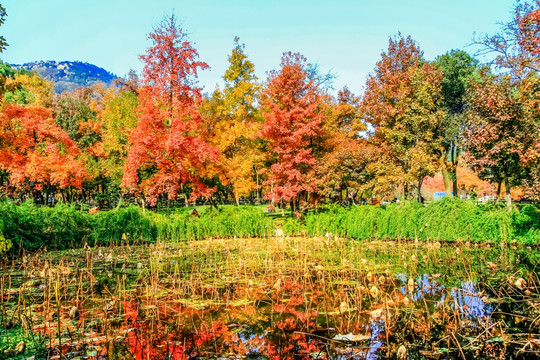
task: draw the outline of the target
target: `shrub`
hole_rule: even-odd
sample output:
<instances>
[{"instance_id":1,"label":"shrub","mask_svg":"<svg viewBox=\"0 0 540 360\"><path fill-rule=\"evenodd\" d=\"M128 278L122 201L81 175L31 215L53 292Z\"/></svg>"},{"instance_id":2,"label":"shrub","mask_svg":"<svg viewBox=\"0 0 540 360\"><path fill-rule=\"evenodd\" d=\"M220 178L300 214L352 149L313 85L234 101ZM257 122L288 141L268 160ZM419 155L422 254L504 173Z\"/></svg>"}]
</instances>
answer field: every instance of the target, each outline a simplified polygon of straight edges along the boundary
<instances>
[{"instance_id":1,"label":"shrub","mask_svg":"<svg viewBox=\"0 0 540 360\"><path fill-rule=\"evenodd\" d=\"M298 235L304 231L311 236L319 236L328 233L359 239L408 239L454 241L459 240L478 242L495 242L516 240L527 243L538 243L540 239L540 214L534 205L525 206L519 211L515 209L509 212L503 204L493 204L477 205L474 201L451 198L444 198L439 201L431 203L425 207L415 202L394 203L384 207L378 206L355 206L348 208L332 206L307 213L302 223L287 221L284 227L285 234Z\"/></svg>"},{"instance_id":2,"label":"shrub","mask_svg":"<svg viewBox=\"0 0 540 360\"><path fill-rule=\"evenodd\" d=\"M243 207L208 209L201 211L200 217L196 217L184 210L167 215L144 210L133 205L108 211L101 211L91 215L86 211L76 210L75 206L59 205L52 208L37 206L31 202L26 202L19 206L9 201L0 201L0 217L4 223L4 236L13 241L12 253L22 250L33 251L43 247L59 250L84 246L85 241L90 245L105 245L110 243L147 241L151 242L161 239L172 241L180 241L213 237L267 237L273 229L272 220L257 208Z\"/></svg>"},{"instance_id":3,"label":"shrub","mask_svg":"<svg viewBox=\"0 0 540 360\"><path fill-rule=\"evenodd\" d=\"M133 205L109 211L102 211L92 215L87 211L81 211L70 205L58 205L53 208L38 206L29 201L18 206L8 201L0 201L0 252L7 250L12 242L11 253L24 249L32 252L44 246L50 249L65 249L83 246L86 241L91 245L102 245L124 241L134 242L143 241L153 242L160 238L166 241L181 241L217 237L264 237L274 234L273 220L258 207L221 207L217 210L209 208L200 211L200 217L190 215L190 210L182 209L165 214L146 211ZM530 244L540 243L540 213L536 207L527 205L509 212L503 204L476 205L473 201L450 198L444 198L425 207L415 202L394 203L385 207L375 206L354 206L350 208L331 206L306 213L302 219L288 218L281 224L285 235L321 236L328 233L358 239L405 239L484 242L517 241Z\"/></svg>"},{"instance_id":4,"label":"shrub","mask_svg":"<svg viewBox=\"0 0 540 360\"><path fill-rule=\"evenodd\" d=\"M150 217L145 215L139 207L133 206L115 209L108 211L100 211L90 216L90 227L91 225L90 238L91 242L95 245L103 245L112 242L121 242L124 236L126 241L132 241L142 240L151 242L157 240L157 230L155 225Z\"/></svg>"},{"instance_id":5,"label":"shrub","mask_svg":"<svg viewBox=\"0 0 540 360\"><path fill-rule=\"evenodd\" d=\"M4 225L2 220L0 220L0 254L1 254L7 251L11 248L12 245L10 240L5 238L3 234Z\"/></svg>"},{"instance_id":6,"label":"shrub","mask_svg":"<svg viewBox=\"0 0 540 360\"><path fill-rule=\"evenodd\" d=\"M26 202L18 206L8 201L2 201L0 204L0 217L4 223L4 236L12 241L13 246L11 251L18 251L22 249L34 251L42 247L58 249L65 249L80 246L83 239L88 235L90 230L89 217L87 213L76 210L74 206L63 205L59 205L53 208L37 206L30 202Z\"/></svg>"}]
</instances>

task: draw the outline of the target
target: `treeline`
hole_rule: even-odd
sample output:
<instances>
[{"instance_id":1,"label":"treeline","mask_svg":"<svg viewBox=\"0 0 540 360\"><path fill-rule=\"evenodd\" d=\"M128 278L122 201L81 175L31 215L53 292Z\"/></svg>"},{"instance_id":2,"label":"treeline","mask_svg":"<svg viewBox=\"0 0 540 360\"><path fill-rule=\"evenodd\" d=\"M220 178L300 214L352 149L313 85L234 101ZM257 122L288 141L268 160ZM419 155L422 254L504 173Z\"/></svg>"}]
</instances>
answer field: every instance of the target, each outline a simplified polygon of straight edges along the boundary
<instances>
[{"instance_id":1,"label":"treeline","mask_svg":"<svg viewBox=\"0 0 540 360\"><path fill-rule=\"evenodd\" d=\"M147 206L177 201L188 203L201 198L211 203L244 197L302 206L307 202L328 202L340 200L345 191L357 194L356 200L373 196L422 199L422 187L427 177L442 173L447 194L466 194L475 187L470 181L458 178L458 168L473 169L478 177L496 185L500 195L505 190L509 205L511 188L519 185L530 199L538 199L540 194L540 125L539 2L517 4L514 20L502 27L501 33L477 39L481 50L492 54L493 64L482 65L465 51L453 50L428 62L415 40L399 35L392 38L365 84L365 92L361 97L344 88L332 96L327 85L333 76L323 74L300 54L285 53L278 69L271 71L264 83L256 78L253 65L238 38L228 59L230 64L223 77L224 86L205 96L197 85L197 72L208 68L174 17L167 18L148 36L152 44L141 58L146 65L140 77L133 73L109 89L94 86L55 96L51 84L32 72L12 70L7 64L0 65L0 184L3 195L19 200L30 199L43 203L90 201L109 206L121 201L140 202Z\"/></svg>"},{"instance_id":2,"label":"treeline","mask_svg":"<svg viewBox=\"0 0 540 360\"><path fill-rule=\"evenodd\" d=\"M441 201L431 203L425 207L414 201L409 201L382 206L360 206L345 208L332 205L306 212L302 220L292 217L277 222L258 208L250 206L207 208L197 216L192 216L189 209L177 208L166 213L146 211L135 205L92 214L76 209L74 205L61 204L54 207L37 206L28 201L19 206L7 201L0 202L0 217L3 221L3 234L10 243L4 251L10 248L12 254L28 251L35 251L41 248L54 249L82 248L86 246L105 246L125 244L139 244L161 240L172 242L212 238L253 237L267 237L276 235L279 227L286 236L337 236L358 239L381 239L400 240L481 242L485 243L514 242L533 245L540 243L540 212L532 204L508 211L502 204L485 204L477 205L471 200L445 198Z\"/></svg>"}]
</instances>

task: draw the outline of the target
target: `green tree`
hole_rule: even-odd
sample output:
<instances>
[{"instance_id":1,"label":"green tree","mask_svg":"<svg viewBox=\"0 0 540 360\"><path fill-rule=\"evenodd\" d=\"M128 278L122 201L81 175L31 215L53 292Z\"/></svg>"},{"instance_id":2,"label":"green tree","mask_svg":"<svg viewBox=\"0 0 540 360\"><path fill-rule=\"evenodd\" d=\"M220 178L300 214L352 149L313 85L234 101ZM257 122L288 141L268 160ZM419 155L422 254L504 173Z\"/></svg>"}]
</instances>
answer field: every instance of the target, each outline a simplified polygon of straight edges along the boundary
<instances>
[{"instance_id":1,"label":"green tree","mask_svg":"<svg viewBox=\"0 0 540 360\"><path fill-rule=\"evenodd\" d=\"M452 190L455 197L457 195L458 188L457 177L457 170L460 152L458 141L466 125L466 117L464 113L466 108L466 94L468 86L472 76L477 69L478 61L473 58L467 53L461 50L453 50L436 58L434 63L443 73L441 85L442 100L441 103L446 112L440 127L440 136L442 137L440 153L441 168L446 192L449 196Z\"/></svg>"},{"instance_id":2,"label":"green tree","mask_svg":"<svg viewBox=\"0 0 540 360\"><path fill-rule=\"evenodd\" d=\"M0 4L0 26L4 24L7 13L5 8ZM4 36L0 36L0 53L4 51L8 45Z\"/></svg>"},{"instance_id":3,"label":"green tree","mask_svg":"<svg viewBox=\"0 0 540 360\"><path fill-rule=\"evenodd\" d=\"M86 171L89 175L84 183L83 190L83 195L96 195L98 190L102 193L98 196L101 198L105 197L107 179L104 171L100 166L100 161L104 156L102 140L102 121L98 118L98 114L102 111L103 104L104 90L99 84L94 86L76 89L71 93L64 92L55 105L54 110L56 117L56 122L69 136L78 146L81 151L81 157L84 162Z\"/></svg>"}]
</instances>

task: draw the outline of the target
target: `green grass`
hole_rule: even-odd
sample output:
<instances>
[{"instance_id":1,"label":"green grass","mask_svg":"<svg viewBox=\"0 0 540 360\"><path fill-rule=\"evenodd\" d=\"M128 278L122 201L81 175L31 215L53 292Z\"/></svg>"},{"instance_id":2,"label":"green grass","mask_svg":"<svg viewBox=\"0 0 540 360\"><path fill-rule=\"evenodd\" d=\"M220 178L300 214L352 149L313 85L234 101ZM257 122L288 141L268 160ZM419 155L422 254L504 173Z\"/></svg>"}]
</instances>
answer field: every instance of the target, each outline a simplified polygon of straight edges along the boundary
<instances>
[{"instance_id":1,"label":"green grass","mask_svg":"<svg viewBox=\"0 0 540 360\"><path fill-rule=\"evenodd\" d=\"M0 360L20 360L32 357L36 360L44 360L48 358L48 351L45 344L45 338L31 331L25 330L19 326L16 326L10 329L0 329ZM25 345L24 352L18 353L14 350L22 341Z\"/></svg>"}]
</instances>

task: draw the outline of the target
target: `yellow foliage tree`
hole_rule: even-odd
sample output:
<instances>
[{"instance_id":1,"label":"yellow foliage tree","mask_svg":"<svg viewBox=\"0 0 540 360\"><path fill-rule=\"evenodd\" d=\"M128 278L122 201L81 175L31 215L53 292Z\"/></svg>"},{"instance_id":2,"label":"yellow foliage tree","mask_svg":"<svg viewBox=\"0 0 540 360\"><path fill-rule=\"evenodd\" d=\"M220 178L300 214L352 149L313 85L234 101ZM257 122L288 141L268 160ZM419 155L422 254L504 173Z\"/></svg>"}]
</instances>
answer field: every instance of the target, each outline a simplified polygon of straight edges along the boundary
<instances>
[{"instance_id":1,"label":"yellow foliage tree","mask_svg":"<svg viewBox=\"0 0 540 360\"><path fill-rule=\"evenodd\" d=\"M51 107L53 95L53 83L44 79L34 72L23 70L14 73L13 77L6 77L4 86L6 90L4 98L8 103L29 104L41 107Z\"/></svg>"},{"instance_id":2,"label":"yellow foliage tree","mask_svg":"<svg viewBox=\"0 0 540 360\"><path fill-rule=\"evenodd\" d=\"M128 151L131 144L130 137L132 130L136 127L138 119L136 110L139 105L138 97L136 93L129 91L121 91L111 88L107 92L104 98L104 108L99 116L103 124L102 135L102 145L104 157L100 158L100 167L109 179L111 185L119 189L121 184L125 164Z\"/></svg>"},{"instance_id":3,"label":"yellow foliage tree","mask_svg":"<svg viewBox=\"0 0 540 360\"><path fill-rule=\"evenodd\" d=\"M254 66L244 52L244 45L239 43L239 39L235 37L235 47L228 58L230 65L223 77L225 84L223 92L217 89L210 99L206 100L202 107L206 124L206 132L205 136L210 143L219 149L221 155L220 166L220 175L223 184L230 187L237 204L241 196L249 195L251 191L259 188L258 177L258 169L263 159L260 149L261 140L257 138L262 126L263 120L260 112L257 108L260 87L254 74Z\"/></svg>"}]
</instances>

